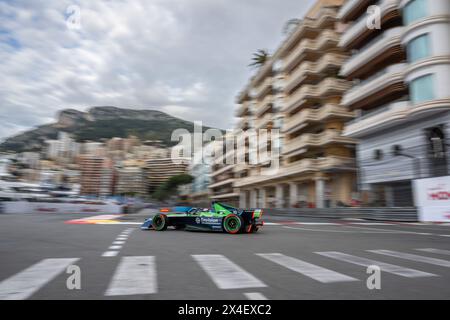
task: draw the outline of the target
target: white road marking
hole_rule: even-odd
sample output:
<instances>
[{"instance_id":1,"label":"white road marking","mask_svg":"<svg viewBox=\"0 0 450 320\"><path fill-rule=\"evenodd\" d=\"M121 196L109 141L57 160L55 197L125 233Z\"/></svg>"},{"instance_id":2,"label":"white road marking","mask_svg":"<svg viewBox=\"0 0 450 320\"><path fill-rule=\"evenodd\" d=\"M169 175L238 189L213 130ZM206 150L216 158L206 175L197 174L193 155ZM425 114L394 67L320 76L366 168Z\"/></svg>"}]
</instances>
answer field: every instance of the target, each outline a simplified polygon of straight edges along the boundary
<instances>
[{"instance_id":1,"label":"white road marking","mask_svg":"<svg viewBox=\"0 0 450 320\"><path fill-rule=\"evenodd\" d=\"M433 274L413 269L403 267L378 261L352 255L339 252L315 252L318 254L324 256L353 264L367 267L372 265L376 265L380 267L382 271L409 278L426 277L437 276Z\"/></svg>"},{"instance_id":2,"label":"white road marking","mask_svg":"<svg viewBox=\"0 0 450 320\"><path fill-rule=\"evenodd\" d=\"M320 226L324 225L325 226L336 226L341 224L336 223L332 223L316 222L297 222L299 223L294 223L292 224L305 225L310 225L314 226L315 225Z\"/></svg>"},{"instance_id":3,"label":"white road marking","mask_svg":"<svg viewBox=\"0 0 450 320\"><path fill-rule=\"evenodd\" d=\"M79 260L79 258L63 258L59 259L45 259L16 274L0 283L0 300L20 300L28 298L46 284L55 278L69 266Z\"/></svg>"},{"instance_id":4,"label":"white road marking","mask_svg":"<svg viewBox=\"0 0 450 320\"><path fill-rule=\"evenodd\" d=\"M133 295L144 294L153 294L158 292L157 283L157 276L155 260L155 256L136 256L132 257L123 257L117 268L109 286L105 294L107 296Z\"/></svg>"},{"instance_id":5,"label":"white road marking","mask_svg":"<svg viewBox=\"0 0 450 320\"><path fill-rule=\"evenodd\" d=\"M125 244L125 241L115 241L111 244L116 245L121 245Z\"/></svg>"},{"instance_id":6,"label":"white road marking","mask_svg":"<svg viewBox=\"0 0 450 320\"><path fill-rule=\"evenodd\" d=\"M358 279L315 265L301 260L278 253L270 253L266 254L256 254L259 256L273 262L278 264L291 270L302 274L306 276L322 283L344 282L351 281L358 281Z\"/></svg>"},{"instance_id":7,"label":"white road marking","mask_svg":"<svg viewBox=\"0 0 450 320\"><path fill-rule=\"evenodd\" d=\"M418 249L414 249L416 250L431 253L433 253L445 255L450 255L450 250L446 250L430 248L422 248Z\"/></svg>"},{"instance_id":8,"label":"white road marking","mask_svg":"<svg viewBox=\"0 0 450 320\"><path fill-rule=\"evenodd\" d=\"M206 254L204 255L191 255L217 286L221 289L255 288L258 287L267 287L264 283L222 255Z\"/></svg>"},{"instance_id":9,"label":"white road marking","mask_svg":"<svg viewBox=\"0 0 450 320\"><path fill-rule=\"evenodd\" d=\"M80 219L81 220L110 220L118 218L122 216L123 215L95 215L97 216L92 216Z\"/></svg>"},{"instance_id":10,"label":"white road marking","mask_svg":"<svg viewBox=\"0 0 450 320\"><path fill-rule=\"evenodd\" d=\"M117 256L118 252L119 251L107 251L103 253L102 256L103 257L113 257Z\"/></svg>"},{"instance_id":11,"label":"white road marking","mask_svg":"<svg viewBox=\"0 0 450 320\"><path fill-rule=\"evenodd\" d=\"M359 225L376 226L383 226L387 225L392 226L390 225L394 225L396 224L388 223L380 223L376 222L372 223L366 222L362 222L358 223L354 222L350 224L355 225Z\"/></svg>"},{"instance_id":12,"label":"white road marking","mask_svg":"<svg viewBox=\"0 0 450 320\"><path fill-rule=\"evenodd\" d=\"M122 245L113 245L108 248L110 250L120 250L122 247Z\"/></svg>"},{"instance_id":13,"label":"white road marking","mask_svg":"<svg viewBox=\"0 0 450 320\"><path fill-rule=\"evenodd\" d=\"M142 225L142 222L123 222L119 221L111 220L112 221L107 223L103 222L97 222L94 224L99 225Z\"/></svg>"},{"instance_id":14,"label":"white road marking","mask_svg":"<svg viewBox=\"0 0 450 320\"><path fill-rule=\"evenodd\" d=\"M244 293L245 296L250 300L268 300L263 294L256 292L250 292L248 293Z\"/></svg>"},{"instance_id":15,"label":"white road marking","mask_svg":"<svg viewBox=\"0 0 450 320\"><path fill-rule=\"evenodd\" d=\"M450 267L450 261L418 255L388 250L366 250L373 253L385 255L403 259L419 262L431 264L446 267Z\"/></svg>"},{"instance_id":16,"label":"white road marking","mask_svg":"<svg viewBox=\"0 0 450 320\"><path fill-rule=\"evenodd\" d=\"M128 240L128 237L124 236L120 236L115 239L119 241Z\"/></svg>"}]
</instances>

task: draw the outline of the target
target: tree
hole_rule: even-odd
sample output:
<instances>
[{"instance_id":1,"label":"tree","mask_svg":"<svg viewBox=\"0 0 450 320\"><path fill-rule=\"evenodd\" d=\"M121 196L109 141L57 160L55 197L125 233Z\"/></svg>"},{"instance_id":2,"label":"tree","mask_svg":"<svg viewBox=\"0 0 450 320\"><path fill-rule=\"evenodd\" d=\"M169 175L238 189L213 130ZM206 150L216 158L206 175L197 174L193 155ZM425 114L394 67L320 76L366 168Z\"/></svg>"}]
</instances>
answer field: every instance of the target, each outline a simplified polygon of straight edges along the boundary
<instances>
[{"instance_id":1,"label":"tree","mask_svg":"<svg viewBox=\"0 0 450 320\"><path fill-rule=\"evenodd\" d=\"M179 186L188 184L192 182L194 178L191 175L187 174L182 174L171 177L168 181L167 181L158 187L152 195L152 197L160 201L162 201L168 198L172 195L175 194Z\"/></svg>"},{"instance_id":2,"label":"tree","mask_svg":"<svg viewBox=\"0 0 450 320\"><path fill-rule=\"evenodd\" d=\"M259 49L258 51L253 54L252 63L248 66L258 68L265 64L268 60L269 60L270 56L269 52L265 49Z\"/></svg>"}]
</instances>

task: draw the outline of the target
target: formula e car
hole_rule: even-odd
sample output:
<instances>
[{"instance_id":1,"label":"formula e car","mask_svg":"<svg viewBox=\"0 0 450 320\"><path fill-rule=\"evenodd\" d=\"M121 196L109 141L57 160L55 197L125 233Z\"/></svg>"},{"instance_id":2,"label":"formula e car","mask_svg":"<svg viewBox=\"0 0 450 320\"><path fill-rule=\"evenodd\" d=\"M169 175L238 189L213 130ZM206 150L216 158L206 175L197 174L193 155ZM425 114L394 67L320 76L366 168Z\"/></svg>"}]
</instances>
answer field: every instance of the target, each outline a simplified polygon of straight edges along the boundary
<instances>
[{"instance_id":1,"label":"formula e car","mask_svg":"<svg viewBox=\"0 0 450 320\"><path fill-rule=\"evenodd\" d=\"M232 234L241 233L250 233L257 232L260 227L265 223L261 220L263 211L260 209L245 210L239 209L217 202L213 202L211 209L202 209L191 207L176 207L172 209L168 208L164 208L152 218L146 219L140 229L147 230L165 231L169 227L194 231L211 231L224 232Z\"/></svg>"}]
</instances>

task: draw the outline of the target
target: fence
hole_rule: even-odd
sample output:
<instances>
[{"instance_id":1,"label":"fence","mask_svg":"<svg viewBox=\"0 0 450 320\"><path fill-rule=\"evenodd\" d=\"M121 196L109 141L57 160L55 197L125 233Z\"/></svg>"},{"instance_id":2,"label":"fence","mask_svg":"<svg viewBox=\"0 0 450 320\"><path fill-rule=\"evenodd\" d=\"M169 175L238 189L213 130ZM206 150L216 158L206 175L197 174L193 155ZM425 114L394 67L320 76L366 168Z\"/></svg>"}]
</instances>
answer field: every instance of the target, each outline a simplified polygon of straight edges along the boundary
<instances>
[{"instance_id":1,"label":"fence","mask_svg":"<svg viewBox=\"0 0 450 320\"><path fill-rule=\"evenodd\" d=\"M418 221L418 214L417 209L413 207L407 208L398 208L337 208L315 209L306 208L304 209L265 209L265 212L272 215L281 216L309 217L314 218L345 219L360 219L380 221L414 222Z\"/></svg>"}]
</instances>

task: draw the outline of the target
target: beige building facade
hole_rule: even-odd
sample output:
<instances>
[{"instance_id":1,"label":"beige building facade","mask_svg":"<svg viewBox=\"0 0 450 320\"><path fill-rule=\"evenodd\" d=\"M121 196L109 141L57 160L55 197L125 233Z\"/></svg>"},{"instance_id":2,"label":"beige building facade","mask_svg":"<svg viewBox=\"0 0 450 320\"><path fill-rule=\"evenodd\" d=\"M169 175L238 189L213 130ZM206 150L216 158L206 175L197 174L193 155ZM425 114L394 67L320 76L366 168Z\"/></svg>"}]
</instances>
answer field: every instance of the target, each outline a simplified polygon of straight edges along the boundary
<instances>
[{"instance_id":1,"label":"beige building facade","mask_svg":"<svg viewBox=\"0 0 450 320\"><path fill-rule=\"evenodd\" d=\"M272 153L272 162L259 156L257 163L238 163L230 169L226 166L214 172L220 178L214 186L233 180L234 193L238 190L240 207L315 207L319 208L349 205L356 196L355 140L342 135L345 123L354 118L355 114L341 103L342 95L351 87L351 83L338 76L341 67L349 55L338 44L342 34L342 27L336 16L343 1L318 1L290 34L266 63L262 66L237 98L237 129L257 131L260 138L262 129L280 137L267 144L258 143L258 149L268 148L276 153ZM245 146L249 145L248 136L245 132L242 137L237 139L245 139ZM274 154L279 164L277 170L273 170Z\"/></svg>"}]
</instances>

